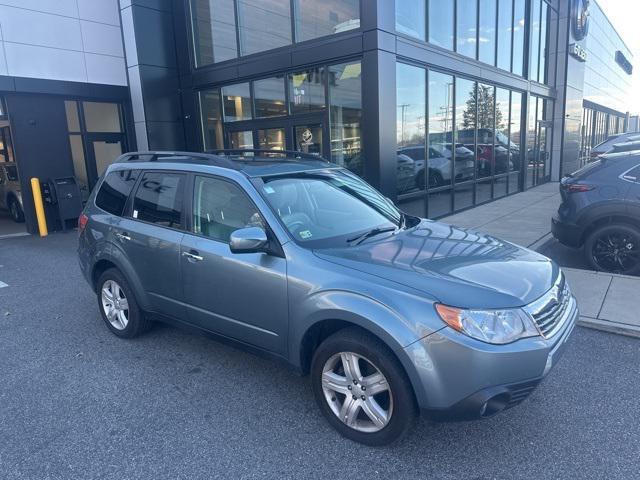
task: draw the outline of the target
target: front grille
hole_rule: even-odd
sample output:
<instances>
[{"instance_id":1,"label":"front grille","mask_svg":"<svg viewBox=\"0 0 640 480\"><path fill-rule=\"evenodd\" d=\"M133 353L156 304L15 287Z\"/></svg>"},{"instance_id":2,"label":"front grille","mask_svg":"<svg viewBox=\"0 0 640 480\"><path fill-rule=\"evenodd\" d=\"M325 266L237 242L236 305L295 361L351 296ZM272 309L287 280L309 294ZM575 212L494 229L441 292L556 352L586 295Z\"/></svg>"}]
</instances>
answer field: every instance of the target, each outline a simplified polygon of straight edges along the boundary
<instances>
[{"instance_id":1,"label":"front grille","mask_svg":"<svg viewBox=\"0 0 640 480\"><path fill-rule=\"evenodd\" d=\"M547 293L527 307L527 310L535 321L540 332L545 338L550 338L558 331L564 322L575 307L575 302L563 274L558 281Z\"/></svg>"}]
</instances>

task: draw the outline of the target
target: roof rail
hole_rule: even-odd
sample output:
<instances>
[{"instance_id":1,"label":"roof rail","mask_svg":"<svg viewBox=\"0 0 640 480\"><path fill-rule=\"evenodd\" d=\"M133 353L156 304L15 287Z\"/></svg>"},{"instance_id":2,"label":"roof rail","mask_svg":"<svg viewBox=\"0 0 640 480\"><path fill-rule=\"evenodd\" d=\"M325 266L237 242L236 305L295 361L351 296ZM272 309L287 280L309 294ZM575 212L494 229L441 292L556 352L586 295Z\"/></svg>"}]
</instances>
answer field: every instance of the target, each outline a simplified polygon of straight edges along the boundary
<instances>
[{"instance_id":1,"label":"roof rail","mask_svg":"<svg viewBox=\"0 0 640 480\"><path fill-rule=\"evenodd\" d=\"M127 152L119 157L115 162L159 162L164 161L163 157L167 157L165 161L175 163L204 163L215 166L237 169L237 165L227 158L208 153L179 151L139 151L137 152ZM175 157L188 157L184 160Z\"/></svg>"},{"instance_id":2,"label":"roof rail","mask_svg":"<svg viewBox=\"0 0 640 480\"><path fill-rule=\"evenodd\" d=\"M630 142L621 143L615 144L613 146L613 153L625 152L632 151L640 150L640 141L632 141Z\"/></svg>"},{"instance_id":3,"label":"roof rail","mask_svg":"<svg viewBox=\"0 0 640 480\"><path fill-rule=\"evenodd\" d=\"M268 157L270 156L274 156L278 157L283 156L286 161L286 156L292 157L296 159L309 159L319 161L326 161L325 159L318 155L298 151L286 150L264 149L215 149L213 150L207 150L206 153L217 155L239 155L244 156L250 153L255 155Z\"/></svg>"}]
</instances>

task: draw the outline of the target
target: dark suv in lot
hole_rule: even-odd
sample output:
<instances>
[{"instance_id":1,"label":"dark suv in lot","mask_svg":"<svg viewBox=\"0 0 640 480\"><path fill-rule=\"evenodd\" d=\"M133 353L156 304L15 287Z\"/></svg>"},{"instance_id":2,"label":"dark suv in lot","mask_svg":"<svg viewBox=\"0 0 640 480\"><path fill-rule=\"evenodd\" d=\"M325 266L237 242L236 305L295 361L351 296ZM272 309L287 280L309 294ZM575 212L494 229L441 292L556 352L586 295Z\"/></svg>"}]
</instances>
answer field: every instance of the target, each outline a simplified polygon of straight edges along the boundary
<instances>
[{"instance_id":1,"label":"dark suv in lot","mask_svg":"<svg viewBox=\"0 0 640 480\"><path fill-rule=\"evenodd\" d=\"M583 248L586 260L592 268L603 271L626 274L640 274L640 150L635 151L605 154L576 172L564 178L560 185L562 201L556 216L552 220L552 233L562 243L570 247Z\"/></svg>"},{"instance_id":2,"label":"dark suv in lot","mask_svg":"<svg viewBox=\"0 0 640 480\"><path fill-rule=\"evenodd\" d=\"M371 445L386 444L400 437L411 425L419 409L436 418L469 419L487 417L522 402L557 362L573 329L578 312L576 302L558 265L541 255L493 237L404 214L378 192L349 171L312 156L289 152L227 151L212 154L148 152L126 154L109 167L91 195L79 220L79 261L84 276L95 293L104 324L117 336L131 338L145 331L154 319L184 323L207 333L279 359L309 376L318 405L330 424L348 438Z\"/></svg>"}]
</instances>

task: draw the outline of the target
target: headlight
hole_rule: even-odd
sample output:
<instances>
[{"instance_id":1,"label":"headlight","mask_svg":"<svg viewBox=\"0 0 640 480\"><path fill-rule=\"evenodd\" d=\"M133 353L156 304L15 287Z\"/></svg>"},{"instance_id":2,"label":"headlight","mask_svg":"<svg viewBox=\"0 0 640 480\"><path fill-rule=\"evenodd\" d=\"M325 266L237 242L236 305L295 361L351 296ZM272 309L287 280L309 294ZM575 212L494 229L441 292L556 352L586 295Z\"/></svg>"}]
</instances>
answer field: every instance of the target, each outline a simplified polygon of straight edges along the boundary
<instances>
[{"instance_id":1,"label":"headlight","mask_svg":"<svg viewBox=\"0 0 640 480\"><path fill-rule=\"evenodd\" d=\"M436 304L436 310L443 321L456 330L476 339L493 344L506 344L522 338L541 335L532 319L521 309L487 310L471 310L452 307L441 304Z\"/></svg>"}]
</instances>

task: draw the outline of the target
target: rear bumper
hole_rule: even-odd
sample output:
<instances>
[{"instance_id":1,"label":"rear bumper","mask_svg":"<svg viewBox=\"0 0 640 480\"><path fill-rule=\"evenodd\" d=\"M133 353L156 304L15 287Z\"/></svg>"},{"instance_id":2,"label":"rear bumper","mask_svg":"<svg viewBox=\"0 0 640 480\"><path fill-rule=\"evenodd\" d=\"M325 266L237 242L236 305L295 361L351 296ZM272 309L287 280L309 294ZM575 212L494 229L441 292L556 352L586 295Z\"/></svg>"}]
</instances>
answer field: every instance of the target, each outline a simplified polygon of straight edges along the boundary
<instances>
[{"instance_id":1,"label":"rear bumper","mask_svg":"<svg viewBox=\"0 0 640 480\"><path fill-rule=\"evenodd\" d=\"M580 247L583 233L583 229L575 224L563 223L556 217L552 217L551 231L554 237L561 243L567 246L575 248Z\"/></svg>"}]
</instances>

